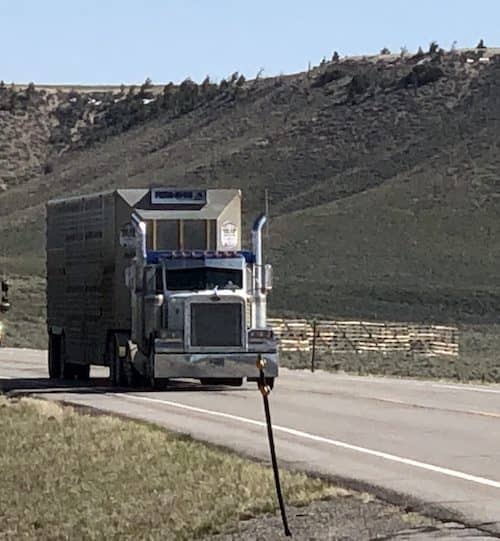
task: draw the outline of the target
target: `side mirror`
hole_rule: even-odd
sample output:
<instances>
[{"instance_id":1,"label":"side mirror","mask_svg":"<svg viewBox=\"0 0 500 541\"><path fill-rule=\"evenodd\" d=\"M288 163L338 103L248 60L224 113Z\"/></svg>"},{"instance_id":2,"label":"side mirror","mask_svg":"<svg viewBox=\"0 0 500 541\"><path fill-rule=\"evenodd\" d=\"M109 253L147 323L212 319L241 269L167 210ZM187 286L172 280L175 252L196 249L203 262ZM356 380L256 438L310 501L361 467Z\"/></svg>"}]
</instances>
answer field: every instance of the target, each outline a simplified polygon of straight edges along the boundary
<instances>
[{"instance_id":1,"label":"side mirror","mask_svg":"<svg viewBox=\"0 0 500 541\"><path fill-rule=\"evenodd\" d=\"M266 293L271 291L273 286L273 270L272 265L268 264L267 263L264 267L263 272L264 276L263 277L263 289L264 289Z\"/></svg>"},{"instance_id":2,"label":"side mirror","mask_svg":"<svg viewBox=\"0 0 500 541\"><path fill-rule=\"evenodd\" d=\"M10 304L7 300L3 299L0 303L0 312L4 313L7 312L10 308Z\"/></svg>"}]
</instances>

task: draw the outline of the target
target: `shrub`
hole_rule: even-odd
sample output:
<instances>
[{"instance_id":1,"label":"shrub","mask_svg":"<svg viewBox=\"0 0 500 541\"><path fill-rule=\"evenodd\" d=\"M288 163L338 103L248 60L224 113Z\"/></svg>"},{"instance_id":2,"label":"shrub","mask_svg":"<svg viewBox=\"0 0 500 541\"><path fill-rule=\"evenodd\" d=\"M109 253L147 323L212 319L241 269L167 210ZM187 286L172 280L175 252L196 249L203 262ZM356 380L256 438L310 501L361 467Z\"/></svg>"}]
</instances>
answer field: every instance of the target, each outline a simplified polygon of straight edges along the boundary
<instances>
[{"instance_id":1,"label":"shrub","mask_svg":"<svg viewBox=\"0 0 500 541\"><path fill-rule=\"evenodd\" d=\"M437 53L439 49L439 46L437 42L436 41L432 41L430 44L429 49L429 54L431 54L432 55Z\"/></svg>"},{"instance_id":2,"label":"shrub","mask_svg":"<svg viewBox=\"0 0 500 541\"><path fill-rule=\"evenodd\" d=\"M350 84L350 91L355 94L361 94L368 90L370 83L368 76L362 73L354 75Z\"/></svg>"},{"instance_id":3,"label":"shrub","mask_svg":"<svg viewBox=\"0 0 500 541\"><path fill-rule=\"evenodd\" d=\"M316 88L321 87L331 82L339 79L346 75L343 71L337 68L332 67L328 67L325 71L319 74L312 83L310 87Z\"/></svg>"},{"instance_id":4,"label":"shrub","mask_svg":"<svg viewBox=\"0 0 500 541\"><path fill-rule=\"evenodd\" d=\"M139 96L140 98L144 98L148 97L153 86L152 81L149 77L147 77L141 86L139 92Z\"/></svg>"},{"instance_id":5,"label":"shrub","mask_svg":"<svg viewBox=\"0 0 500 541\"><path fill-rule=\"evenodd\" d=\"M441 68L435 65L428 63L414 66L409 74L404 77L400 82L400 85L405 88L410 87L418 87L435 82L441 78L444 74Z\"/></svg>"},{"instance_id":6,"label":"shrub","mask_svg":"<svg viewBox=\"0 0 500 541\"><path fill-rule=\"evenodd\" d=\"M421 46L420 45L417 52L414 56L415 59L419 59L424 57L425 55L425 54Z\"/></svg>"}]
</instances>

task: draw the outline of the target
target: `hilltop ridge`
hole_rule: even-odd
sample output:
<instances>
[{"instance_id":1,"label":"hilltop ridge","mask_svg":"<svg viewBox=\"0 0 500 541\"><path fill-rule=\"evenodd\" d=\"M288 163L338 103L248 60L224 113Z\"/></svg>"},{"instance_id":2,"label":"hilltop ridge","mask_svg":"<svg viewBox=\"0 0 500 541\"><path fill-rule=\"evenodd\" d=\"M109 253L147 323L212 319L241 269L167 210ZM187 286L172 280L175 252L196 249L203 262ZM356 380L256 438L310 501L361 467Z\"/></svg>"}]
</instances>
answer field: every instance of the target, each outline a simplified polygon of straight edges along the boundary
<instances>
[{"instance_id":1,"label":"hilltop ridge","mask_svg":"<svg viewBox=\"0 0 500 541\"><path fill-rule=\"evenodd\" d=\"M93 191L117 186L188 185L242 188L246 222L264 206L264 190L269 190L272 218L267 246L276 270L277 282L271 305L276 312L335 316L446 321L495 321L500 307L500 285L496 277L496 263L500 250L500 184L498 178L500 147L500 57L496 49L475 50L336 59L299 74L247 81L238 74L216 85L208 80L199 85L189 81L161 88L149 86L102 93L54 92L25 88L16 91L25 98L10 98L14 112L0 108L0 125L10 141L0 143L0 184L0 253L6 252L5 265L19 275L29 268L43 272L44 202L51 197ZM6 103L6 88L0 91L0 104Z\"/></svg>"}]
</instances>

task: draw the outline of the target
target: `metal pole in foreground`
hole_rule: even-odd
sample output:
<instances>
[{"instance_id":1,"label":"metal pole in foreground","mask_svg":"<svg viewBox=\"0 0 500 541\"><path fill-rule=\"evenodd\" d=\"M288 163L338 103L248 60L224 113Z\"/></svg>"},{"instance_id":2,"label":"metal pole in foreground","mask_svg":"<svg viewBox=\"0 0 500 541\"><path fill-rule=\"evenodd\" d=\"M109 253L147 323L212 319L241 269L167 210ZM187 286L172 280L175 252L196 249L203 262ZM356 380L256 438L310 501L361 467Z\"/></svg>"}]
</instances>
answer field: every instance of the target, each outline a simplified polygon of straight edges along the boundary
<instances>
[{"instance_id":1,"label":"metal pole in foreground","mask_svg":"<svg viewBox=\"0 0 500 541\"><path fill-rule=\"evenodd\" d=\"M268 396L271 390L269 386L266 383L264 373L265 360L259 355L256 365L259 370L259 379L258 386L263 398L266 420L269 443L273 470L277 496L281 513L285 536L289 537L293 536L290 530L289 530L285 507L281 489L280 481L275 449L272 427L269 405Z\"/></svg>"},{"instance_id":2,"label":"metal pole in foreground","mask_svg":"<svg viewBox=\"0 0 500 541\"><path fill-rule=\"evenodd\" d=\"M315 368L315 361L316 347L316 343L317 323L315 318L313 321L313 336L312 345L311 366L311 372L314 372Z\"/></svg>"}]
</instances>

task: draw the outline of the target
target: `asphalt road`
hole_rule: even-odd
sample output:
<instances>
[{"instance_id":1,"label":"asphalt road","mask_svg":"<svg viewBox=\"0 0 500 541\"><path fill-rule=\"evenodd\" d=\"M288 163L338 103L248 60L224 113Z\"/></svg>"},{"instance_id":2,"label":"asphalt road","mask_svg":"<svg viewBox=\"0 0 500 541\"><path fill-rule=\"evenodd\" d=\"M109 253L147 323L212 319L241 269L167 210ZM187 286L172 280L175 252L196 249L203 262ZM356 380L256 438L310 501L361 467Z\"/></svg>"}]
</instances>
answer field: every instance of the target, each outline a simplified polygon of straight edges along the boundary
<instances>
[{"instance_id":1,"label":"asphalt road","mask_svg":"<svg viewBox=\"0 0 500 541\"><path fill-rule=\"evenodd\" d=\"M445 509L460 514L463 522L500 535L500 385L464 385L435 382L298 371L282 370L270 399L279 460L300 469L356 480L362 484L409 496L421 502L424 510ZM112 389L106 381L107 370L100 368L92 371L92 386L76 387L70 382L56 386L46 378L46 352L32 350L0 349L0 386L7 390L35 391L48 398L62 400L149 421L212 443L226 446L244 454L267 460L269 455L261 397L254 384L238 388L205 388L193 382L177 382L163 392Z\"/></svg>"}]
</instances>

